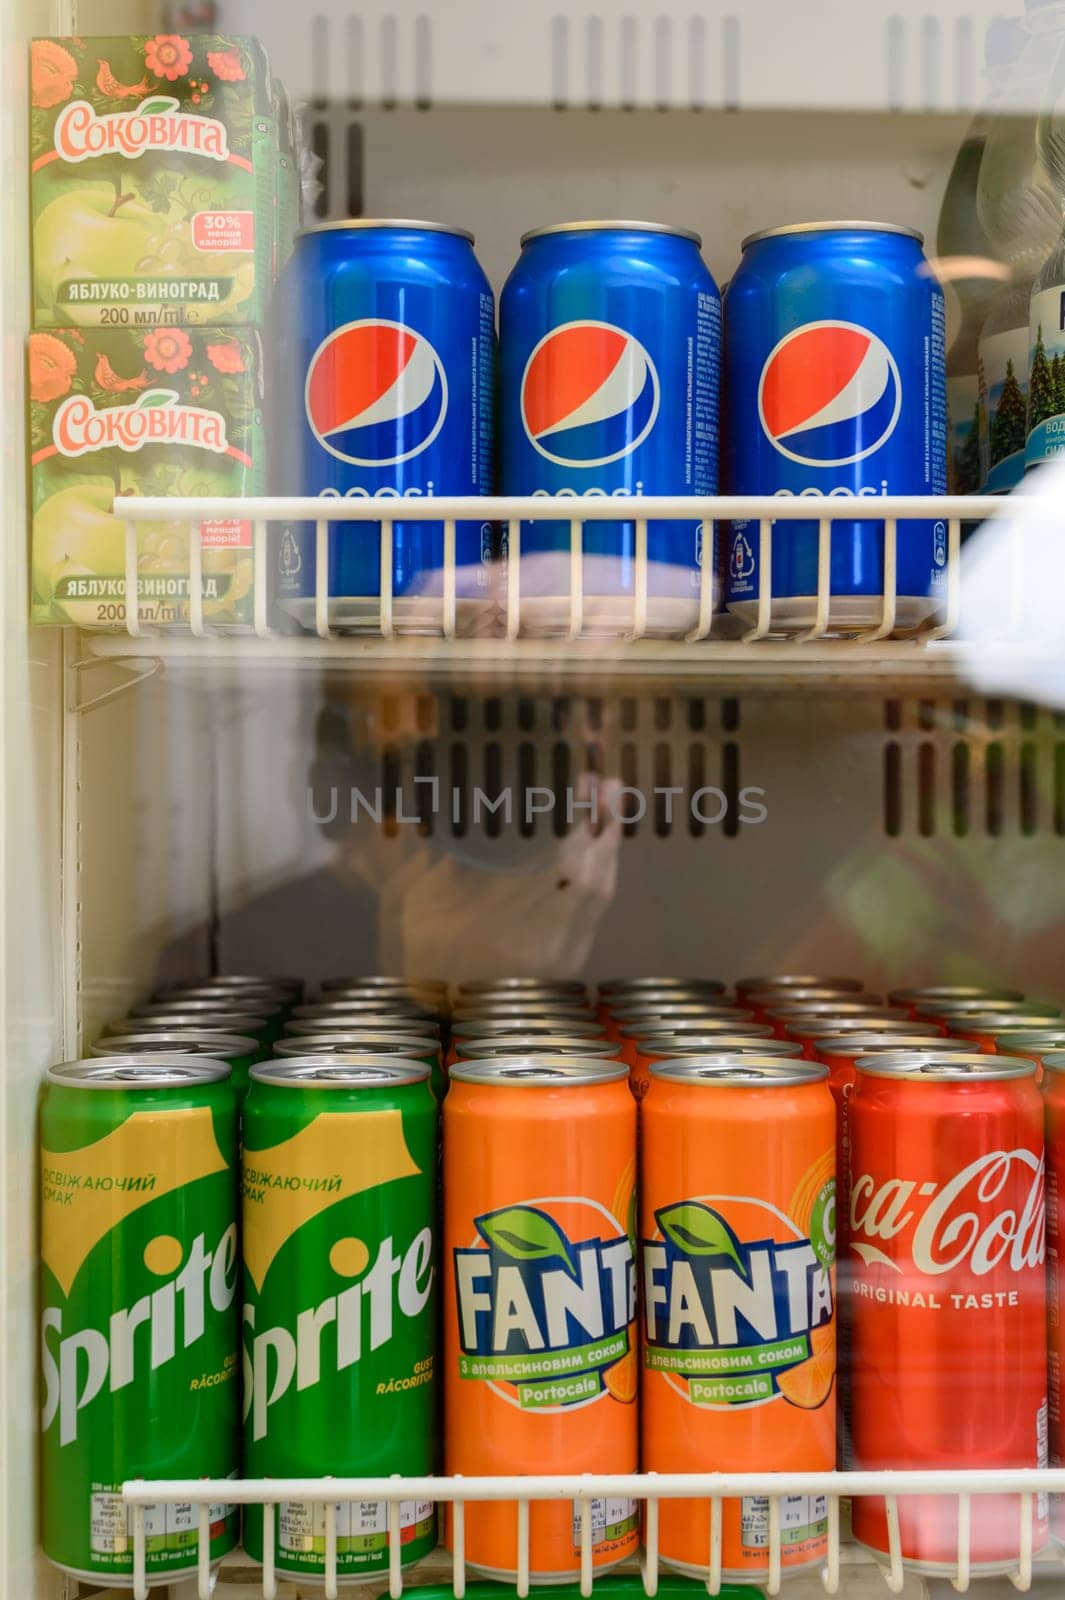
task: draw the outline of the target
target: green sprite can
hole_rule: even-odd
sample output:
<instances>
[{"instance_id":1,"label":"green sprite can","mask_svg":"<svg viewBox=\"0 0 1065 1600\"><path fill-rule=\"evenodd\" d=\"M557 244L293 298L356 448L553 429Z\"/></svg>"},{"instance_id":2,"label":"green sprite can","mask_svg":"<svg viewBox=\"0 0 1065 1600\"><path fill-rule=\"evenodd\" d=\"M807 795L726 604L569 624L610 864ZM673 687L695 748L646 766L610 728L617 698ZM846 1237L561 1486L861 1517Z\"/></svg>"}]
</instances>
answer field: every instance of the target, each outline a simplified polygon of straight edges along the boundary
<instances>
[{"instance_id":1,"label":"green sprite can","mask_svg":"<svg viewBox=\"0 0 1065 1600\"><path fill-rule=\"evenodd\" d=\"M266 1050L282 1034L287 1008L282 1002L259 995L253 997L197 994L180 996L170 1000L150 1000L131 1007L129 1015L139 1023L142 1018L168 1018L193 1016L212 1017L212 1026L217 1026L218 1019L223 1019L228 1032L253 1033ZM266 1025L255 1030L246 1026L242 1020L250 1014L263 1019Z\"/></svg>"},{"instance_id":2,"label":"green sprite can","mask_svg":"<svg viewBox=\"0 0 1065 1600\"><path fill-rule=\"evenodd\" d=\"M233 1086L240 1097L247 1092L249 1068L263 1056L257 1042L253 1037L206 1030L185 1029L133 1031L127 1034L108 1035L91 1047L93 1057L107 1057L119 1055L151 1056L160 1052L208 1057L227 1063L231 1069Z\"/></svg>"},{"instance_id":3,"label":"green sprite can","mask_svg":"<svg viewBox=\"0 0 1065 1600\"><path fill-rule=\"evenodd\" d=\"M260 1056L268 1055L277 1033L274 1021L260 1015L240 1011L233 1013L208 1005L204 1007L198 1005L178 1011L165 1011L160 1014L129 1016L110 1020L104 1028L104 1036L192 1030L216 1033L247 1035L255 1040Z\"/></svg>"},{"instance_id":4,"label":"green sprite can","mask_svg":"<svg viewBox=\"0 0 1065 1600\"><path fill-rule=\"evenodd\" d=\"M440 1040L441 1024L434 1019L419 1017L379 1009L338 1014L333 1011L307 1007L311 1015L291 1017L284 1025L284 1035L288 1037L311 1037L325 1032L336 1033L358 1030L371 1030L377 1033L400 1034L416 1034Z\"/></svg>"},{"instance_id":5,"label":"green sprite can","mask_svg":"<svg viewBox=\"0 0 1065 1600\"><path fill-rule=\"evenodd\" d=\"M155 1003L178 1007L189 1001L213 1002L224 1008L230 1007L261 1012L269 1017L279 1013L282 1019L289 1016L299 999L286 991L262 986L233 988L223 983L213 982L184 989L177 993L157 997Z\"/></svg>"},{"instance_id":6,"label":"green sprite can","mask_svg":"<svg viewBox=\"0 0 1065 1600\"><path fill-rule=\"evenodd\" d=\"M241 994L258 991L270 994L275 998L295 1003L302 1001L304 990L304 980L295 977L270 975L262 976L234 974L224 974L176 981L161 986L154 991L154 997L160 999L175 998L202 990L221 990L239 997Z\"/></svg>"},{"instance_id":7,"label":"green sprite can","mask_svg":"<svg viewBox=\"0 0 1065 1600\"><path fill-rule=\"evenodd\" d=\"M435 1236L437 1112L425 1064L391 1057L366 1057L355 1063L320 1054L256 1065L244 1111L243 1190L244 1270L244 1468L247 1477L427 1475L435 1466L437 1276ZM337 1575L350 1582L388 1569L386 1504L367 1502L337 1507ZM325 1569L325 1508L305 1502L282 1502L276 1516L276 1566L279 1573L322 1580ZM428 1500L401 1506L402 1560L406 1566L430 1552L436 1543L436 1510ZM261 1508L246 1508L244 1549L261 1561L263 1536Z\"/></svg>"},{"instance_id":8,"label":"green sprite can","mask_svg":"<svg viewBox=\"0 0 1065 1600\"><path fill-rule=\"evenodd\" d=\"M70 1062L47 1072L41 1110L41 1187L42 1543L46 1557L65 1571L94 1584L129 1588L133 1571L132 1512L120 1499L124 1479L226 1477L237 1472L239 1435L237 1176L236 1102L227 1065L165 1055ZM198 1512L194 1505L158 1505L146 1507L146 1571L148 1583L170 1583L197 1570ZM238 1543L238 1518L235 1506L211 1506L210 1559L217 1561Z\"/></svg>"},{"instance_id":9,"label":"green sprite can","mask_svg":"<svg viewBox=\"0 0 1065 1600\"><path fill-rule=\"evenodd\" d=\"M344 1025L342 1019L349 1018L354 1021L361 1017L387 1013L397 1020L415 1020L439 1025L440 1017L435 1010L412 999L394 995L370 995L351 998L329 996L293 1007L291 1015L293 1019L303 1020L324 1019Z\"/></svg>"},{"instance_id":10,"label":"green sprite can","mask_svg":"<svg viewBox=\"0 0 1065 1600\"><path fill-rule=\"evenodd\" d=\"M442 1100L446 1087L442 1049L438 1040L423 1034L394 1034L365 1029L333 1030L324 1027L321 1034L286 1038L277 1041L274 1046L274 1056L284 1058L323 1054L348 1056L385 1055L415 1060L429 1067L431 1087L436 1098Z\"/></svg>"}]
</instances>

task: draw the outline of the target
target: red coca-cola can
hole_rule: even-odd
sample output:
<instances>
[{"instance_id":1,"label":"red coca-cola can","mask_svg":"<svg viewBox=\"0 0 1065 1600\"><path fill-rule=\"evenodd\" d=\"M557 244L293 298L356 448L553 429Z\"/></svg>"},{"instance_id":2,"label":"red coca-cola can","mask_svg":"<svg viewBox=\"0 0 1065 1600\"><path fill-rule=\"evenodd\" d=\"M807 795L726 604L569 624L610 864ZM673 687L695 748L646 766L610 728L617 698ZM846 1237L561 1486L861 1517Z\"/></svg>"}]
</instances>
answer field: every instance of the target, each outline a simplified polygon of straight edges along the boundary
<instances>
[{"instance_id":1,"label":"red coca-cola can","mask_svg":"<svg viewBox=\"0 0 1065 1600\"><path fill-rule=\"evenodd\" d=\"M829 1085L836 1107L837 1177L837 1270L841 1288L837 1313L837 1348L841 1352L838 1363L837 1454L839 1467L851 1467L850 1431L849 1296L843 1291L848 1271L846 1245L849 1198L850 1145L849 1114L850 1102L857 1079L857 1061L861 1056L903 1051L923 1057L942 1047L951 1052L968 1051L965 1041L944 1039L930 1030L926 1033L911 1018L903 1022L870 1022L865 1029L812 1038L809 1042L815 1058L829 1068Z\"/></svg>"},{"instance_id":2,"label":"red coca-cola can","mask_svg":"<svg viewBox=\"0 0 1065 1600\"><path fill-rule=\"evenodd\" d=\"M976 1003L982 1006L985 1001L997 1002L1004 1001L1013 1004L1025 1001L1023 991L1004 987L973 984L969 985L937 985L896 989L890 992L889 999L892 1004L907 1009L914 1018L920 1014L921 1009L935 1004Z\"/></svg>"},{"instance_id":3,"label":"red coca-cola can","mask_svg":"<svg viewBox=\"0 0 1065 1600\"><path fill-rule=\"evenodd\" d=\"M857 1470L1043 1468L1048 1450L1043 1103L1030 1060L962 1053L904 1051L856 1058L857 1082L849 1101L850 1193L847 1252L852 1462ZM959 1558L958 1501L946 1495L898 1498L901 1556L911 1568L930 1574L954 1572ZM969 1554L973 1573L1009 1572L1020 1558L1020 1497L982 1495L973 1507ZM855 1498L852 1523L855 1537L879 1553L890 1553L885 1500ZM1040 1550L1048 1538L1045 1496L1033 1499L1033 1550Z\"/></svg>"},{"instance_id":4,"label":"red coca-cola can","mask_svg":"<svg viewBox=\"0 0 1065 1600\"><path fill-rule=\"evenodd\" d=\"M1054 1468L1065 1465L1065 1312L1061 1303L1062 1287L1060 1279L1061 1262L1065 1248L1065 1049L1042 1055L1047 1162L1048 1326L1049 1382L1049 1461ZM1056 1539L1065 1541L1065 1497L1054 1496L1051 1509L1052 1530Z\"/></svg>"},{"instance_id":5,"label":"red coca-cola can","mask_svg":"<svg viewBox=\"0 0 1065 1600\"><path fill-rule=\"evenodd\" d=\"M787 1035L801 1044L805 1058L821 1061L821 1044L830 1041L836 1044L855 1034L897 1034L901 1039L913 1036L930 1037L944 1037L947 1030L927 1021L916 1023L910 1017L900 1017L896 1008L872 1008L867 1012L844 1017L818 1015L808 1021L792 1022Z\"/></svg>"},{"instance_id":6,"label":"red coca-cola can","mask_svg":"<svg viewBox=\"0 0 1065 1600\"><path fill-rule=\"evenodd\" d=\"M972 1048L987 1054L1010 1054L1028 1057L1032 1053L1028 1050L1014 1050L1006 1043L1000 1044L1000 1038L1024 1031L1045 1032L1061 1035L1061 1017L1055 1014L1034 1015L1030 1013L979 1013L954 1021L951 1031L954 1036L969 1041ZM1041 1082L1042 1074L1038 1073L1036 1082Z\"/></svg>"},{"instance_id":7,"label":"red coca-cola can","mask_svg":"<svg viewBox=\"0 0 1065 1600\"><path fill-rule=\"evenodd\" d=\"M860 997L856 999L819 1000L796 1002L789 1000L763 1013L765 1020L772 1024L776 1035L780 1037L796 1037L800 1029L809 1032L809 1024L823 1024L823 1032L832 1031L837 1024L860 1020L875 1024L881 1021L907 1020L905 1012L881 1002Z\"/></svg>"}]
</instances>

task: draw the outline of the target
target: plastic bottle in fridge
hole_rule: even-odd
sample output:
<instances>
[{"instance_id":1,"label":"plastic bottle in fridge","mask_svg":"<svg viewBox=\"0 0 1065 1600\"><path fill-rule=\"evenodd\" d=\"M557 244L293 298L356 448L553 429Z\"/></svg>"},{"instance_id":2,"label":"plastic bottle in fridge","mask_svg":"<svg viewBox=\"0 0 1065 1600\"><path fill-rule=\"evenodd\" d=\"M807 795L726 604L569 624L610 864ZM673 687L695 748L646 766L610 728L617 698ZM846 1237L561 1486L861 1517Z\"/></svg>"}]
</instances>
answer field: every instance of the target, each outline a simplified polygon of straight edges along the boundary
<instances>
[{"instance_id":1,"label":"plastic bottle in fridge","mask_svg":"<svg viewBox=\"0 0 1065 1600\"><path fill-rule=\"evenodd\" d=\"M1030 304L1029 343L1029 385L1027 403L1026 469L1031 469L1065 454L1065 234L1060 223L1058 241L1034 279ZM1037 125L1037 146L1041 160L1059 195L1065 200L1065 44L1056 53L1046 102L1042 108ZM1047 8L1065 16L1065 5L1059 3Z\"/></svg>"},{"instance_id":2,"label":"plastic bottle in fridge","mask_svg":"<svg viewBox=\"0 0 1065 1600\"><path fill-rule=\"evenodd\" d=\"M988 27L985 43L987 101L972 122L959 149L948 180L938 222L936 268L946 294L950 340L947 358L948 452L948 485L951 493L976 493L980 487L978 348L979 335L995 297L1010 273L983 227L977 211L977 183L986 144L1011 69L1025 44L1026 34L1019 20L995 18Z\"/></svg>"},{"instance_id":3,"label":"plastic bottle in fridge","mask_svg":"<svg viewBox=\"0 0 1065 1600\"><path fill-rule=\"evenodd\" d=\"M1060 90L1060 68L1065 56L1065 0L1025 0L1025 43L1005 77L987 136L977 184L977 217L998 256L1012 268L1012 280L994 299L978 343L982 487L986 493L1006 493L1019 483L1024 473L1029 352L1029 305L1033 281L1051 253L1061 232L1064 164L1056 164L1054 97Z\"/></svg>"}]
</instances>

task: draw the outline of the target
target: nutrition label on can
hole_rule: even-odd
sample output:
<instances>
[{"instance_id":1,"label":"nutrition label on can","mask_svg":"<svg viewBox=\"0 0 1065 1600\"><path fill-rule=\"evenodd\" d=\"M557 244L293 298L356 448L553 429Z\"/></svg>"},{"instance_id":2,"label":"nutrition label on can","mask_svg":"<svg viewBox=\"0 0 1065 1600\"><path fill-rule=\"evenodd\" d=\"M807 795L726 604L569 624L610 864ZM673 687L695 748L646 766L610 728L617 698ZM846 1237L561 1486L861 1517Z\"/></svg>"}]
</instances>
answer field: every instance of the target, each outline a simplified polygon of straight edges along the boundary
<instances>
[{"instance_id":1,"label":"nutrition label on can","mask_svg":"<svg viewBox=\"0 0 1065 1600\"><path fill-rule=\"evenodd\" d=\"M785 1496L780 1499L781 1546L784 1551L827 1533L827 1498L823 1495L813 1496ZM741 1504L741 1536L744 1549L759 1551L767 1549L769 1541L769 1497L743 1497Z\"/></svg>"},{"instance_id":2,"label":"nutrition label on can","mask_svg":"<svg viewBox=\"0 0 1065 1600\"><path fill-rule=\"evenodd\" d=\"M638 1522L638 1513L636 1500L623 1498L596 1498L589 1502L593 1548L608 1544L621 1539L636 1529ZM579 1550L581 1534L581 1513L579 1505L574 1504L572 1525L574 1550Z\"/></svg>"},{"instance_id":3,"label":"nutrition label on can","mask_svg":"<svg viewBox=\"0 0 1065 1600\"><path fill-rule=\"evenodd\" d=\"M688 396L688 457L686 465L686 483L694 494L714 494L717 488L718 428L722 310L718 295L700 292L698 296L695 343L689 357Z\"/></svg>"},{"instance_id":4,"label":"nutrition label on can","mask_svg":"<svg viewBox=\"0 0 1065 1600\"><path fill-rule=\"evenodd\" d=\"M374 1556L385 1551L388 1543L388 1508L386 1502L336 1503L337 1556ZM280 1548L293 1554L324 1555L326 1505L308 1502L286 1502L281 1505L278 1518L278 1539ZM406 1544L431 1532L435 1511L432 1501L401 1502L399 1510L400 1542Z\"/></svg>"},{"instance_id":5,"label":"nutrition label on can","mask_svg":"<svg viewBox=\"0 0 1065 1600\"><path fill-rule=\"evenodd\" d=\"M193 1550L197 1546L199 1507L190 1503L150 1504L144 1507L146 1556L154 1559ZM94 1555L125 1555L132 1551L133 1539L134 1509L125 1504L118 1492L93 1492L90 1499L90 1547ZM224 1525L234 1508L224 1504L212 1504L209 1508L210 1537L214 1539L222 1533Z\"/></svg>"}]
</instances>

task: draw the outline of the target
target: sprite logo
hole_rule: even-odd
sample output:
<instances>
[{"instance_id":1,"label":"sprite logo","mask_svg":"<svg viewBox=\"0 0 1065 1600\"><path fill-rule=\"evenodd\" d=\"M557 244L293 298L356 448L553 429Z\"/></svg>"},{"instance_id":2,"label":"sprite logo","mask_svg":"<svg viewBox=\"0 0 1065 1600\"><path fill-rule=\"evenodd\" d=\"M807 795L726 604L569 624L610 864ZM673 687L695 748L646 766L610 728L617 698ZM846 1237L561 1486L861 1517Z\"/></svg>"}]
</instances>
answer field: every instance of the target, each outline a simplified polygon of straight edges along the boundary
<instances>
[{"instance_id":1,"label":"sprite logo","mask_svg":"<svg viewBox=\"0 0 1065 1600\"><path fill-rule=\"evenodd\" d=\"M807 1233L769 1203L745 1197L679 1201L655 1211L656 1236L642 1243L646 1368L662 1372L694 1405L714 1407L761 1404L781 1396L810 1409L826 1400L834 1371L832 1268L835 1242L835 1183L829 1179L812 1199Z\"/></svg>"},{"instance_id":2,"label":"sprite logo","mask_svg":"<svg viewBox=\"0 0 1065 1600\"><path fill-rule=\"evenodd\" d=\"M53 424L53 440L58 453L69 458L76 458L93 452L115 448L128 453L136 452L146 445L183 445L225 455L229 448L224 417L216 411L178 403L178 392L167 389L146 390L134 405L108 407L98 412L92 399L83 395L73 395L57 409Z\"/></svg>"},{"instance_id":3,"label":"sprite logo","mask_svg":"<svg viewBox=\"0 0 1065 1600\"><path fill-rule=\"evenodd\" d=\"M62 160L75 163L111 155L133 160L149 151L186 152L219 161L226 161L230 155L226 126L217 119L181 110L177 97L156 95L145 99L134 109L99 115L88 101L72 101L59 115L54 130L54 147Z\"/></svg>"},{"instance_id":4,"label":"sprite logo","mask_svg":"<svg viewBox=\"0 0 1065 1600\"><path fill-rule=\"evenodd\" d=\"M295 1327L277 1325L257 1331L257 1306L244 1304L245 1343L243 1360L245 1421L251 1417L251 1437L257 1441L266 1435L270 1410L295 1386L297 1393L315 1389L327 1373L340 1373L356 1365L365 1354L390 1343L396 1330L397 1315L412 1320L418 1318L429 1304L434 1278L432 1229L422 1228L405 1251L395 1249L391 1235L381 1242L372 1265L358 1281L287 1318ZM368 1263L368 1252L352 1250L350 1262L335 1246L329 1261L337 1273L359 1272ZM431 1381L431 1367L415 1379L419 1383Z\"/></svg>"},{"instance_id":5,"label":"sprite logo","mask_svg":"<svg viewBox=\"0 0 1065 1600\"><path fill-rule=\"evenodd\" d=\"M58 1418L60 1446L77 1441L80 1415L101 1394L113 1394L133 1384L146 1370L155 1371L170 1364L178 1353L195 1347L209 1330L210 1313L224 1314L233 1303L237 1279L237 1229L232 1223L209 1251L204 1233L197 1235L185 1259L181 1241L167 1235L151 1240L143 1253L147 1270L166 1279L157 1288L109 1314L105 1330L89 1327L64 1335L64 1312L60 1306L45 1306L41 1321L41 1358L45 1390L41 1429L46 1432Z\"/></svg>"},{"instance_id":6,"label":"sprite logo","mask_svg":"<svg viewBox=\"0 0 1065 1600\"><path fill-rule=\"evenodd\" d=\"M608 1393L623 1399L632 1398L612 1375L631 1351L630 1325L635 1317L635 1271L632 1241L606 1209L586 1199L562 1199L508 1207L476 1217L477 1242L453 1252L460 1338L459 1377L491 1381L502 1397L524 1409L554 1409L593 1402ZM574 1238L547 1206L585 1233ZM606 1237L592 1234L597 1223L602 1234L604 1220Z\"/></svg>"}]
</instances>

